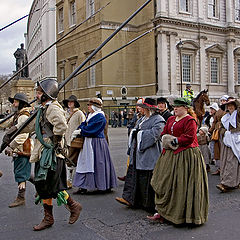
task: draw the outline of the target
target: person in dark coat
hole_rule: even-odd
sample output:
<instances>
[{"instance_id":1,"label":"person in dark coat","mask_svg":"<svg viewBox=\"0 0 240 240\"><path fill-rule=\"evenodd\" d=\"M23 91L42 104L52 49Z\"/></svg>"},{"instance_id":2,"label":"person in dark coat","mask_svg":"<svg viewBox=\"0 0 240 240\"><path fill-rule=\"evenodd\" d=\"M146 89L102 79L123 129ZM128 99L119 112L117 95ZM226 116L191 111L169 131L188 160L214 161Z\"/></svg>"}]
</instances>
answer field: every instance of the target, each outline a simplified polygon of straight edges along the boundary
<instances>
[{"instance_id":1,"label":"person in dark coat","mask_svg":"<svg viewBox=\"0 0 240 240\"><path fill-rule=\"evenodd\" d=\"M157 99L157 104L159 111L160 115L165 119L166 122L171 115L172 117L172 115L169 110L170 105L166 98L162 97L161 97Z\"/></svg>"},{"instance_id":2,"label":"person in dark coat","mask_svg":"<svg viewBox=\"0 0 240 240\"><path fill-rule=\"evenodd\" d=\"M154 199L154 192L150 184L151 179L153 170L155 166L156 162L160 155L162 150L160 140L160 136L163 129L165 125L165 120L160 115L156 113L157 108L156 104L156 100L151 98L146 98L144 103L138 105L144 109L144 115L137 122L135 126L132 130L129 137L130 157L130 162L127 173L124 186L122 197L117 197L116 200L120 203L131 207L144 209L150 212L153 212L155 208Z\"/></svg>"}]
</instances>

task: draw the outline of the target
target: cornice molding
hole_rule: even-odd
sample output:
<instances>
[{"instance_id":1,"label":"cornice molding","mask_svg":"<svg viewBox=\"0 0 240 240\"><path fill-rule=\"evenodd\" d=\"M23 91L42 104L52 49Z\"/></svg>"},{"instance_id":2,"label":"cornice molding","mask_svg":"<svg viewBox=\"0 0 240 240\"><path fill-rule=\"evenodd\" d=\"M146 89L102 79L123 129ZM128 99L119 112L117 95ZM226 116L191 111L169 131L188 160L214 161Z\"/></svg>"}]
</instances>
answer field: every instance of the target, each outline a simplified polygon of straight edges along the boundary
<instances>
[{"instance_id":1,"label":"cornice molding","mask_svg":"<svg viewBox=\"0 0 240 240\"><path fill-rule=\"evenodd\" d=\"M228 33L232 32L236 34L240 34L240 28L231 26L220 26L212 25L207 23L193 22L180 19L165 17L159 17L152 20L155 25L164 24L164 23L169 24L176 26L186 27L196 29L207 30L211 30L211 31Z\"/></svg>"}]
</instances>

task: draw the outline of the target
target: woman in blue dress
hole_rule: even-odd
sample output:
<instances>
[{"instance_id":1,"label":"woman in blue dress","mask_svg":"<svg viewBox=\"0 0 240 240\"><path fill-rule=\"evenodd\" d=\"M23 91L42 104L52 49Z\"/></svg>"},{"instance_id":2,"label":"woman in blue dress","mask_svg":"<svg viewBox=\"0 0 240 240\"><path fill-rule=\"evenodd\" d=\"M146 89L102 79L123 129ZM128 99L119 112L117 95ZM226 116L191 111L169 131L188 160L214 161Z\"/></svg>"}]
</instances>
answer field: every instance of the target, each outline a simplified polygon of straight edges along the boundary
<instances>
[{"instance_id":1,"label":"woman in blue dress","mask_svg":"<svg viewBox=\"0 0 240 240\"><path fill-rule=\"evenodd\" d=\"M80 134L81 136L85 137L83 147L79 155L76 169L76 173L74 181L74 186L80 189L75 193L84 193L88 191L93 191L97 190L104 191L109 191L117 186L116 176L113 164L111 160L109 149L106 139L104 135L104 128L106 124L106 120L104 112L101 110L102 106L102 100L99 98L91 98L88 104L88 108L89 114L85 122L84 122L73 132L72 137L73 138Z\"/></svg>"}]
</instances>

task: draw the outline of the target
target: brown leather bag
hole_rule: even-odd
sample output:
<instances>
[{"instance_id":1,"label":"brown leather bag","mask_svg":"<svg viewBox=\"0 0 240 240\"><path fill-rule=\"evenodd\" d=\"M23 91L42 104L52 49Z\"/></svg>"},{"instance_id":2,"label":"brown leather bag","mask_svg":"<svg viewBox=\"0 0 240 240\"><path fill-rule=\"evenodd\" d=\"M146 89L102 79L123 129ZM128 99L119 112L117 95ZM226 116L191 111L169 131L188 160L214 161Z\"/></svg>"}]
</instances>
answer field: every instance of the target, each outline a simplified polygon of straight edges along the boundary
<instances>
[{"instance_id":1,"label":"brown leather bag","mask_svg":"<svg viewBox=\"0 0 240 240\"><path fill-rule=\"evenodd\" d=\"M30 157L31 153L31 139L29 138L27 138L23 144L23 150L22 152L18 152L17 154L22 156L26 156Z\"/></svg>"},{"instance_id":2,"label":"brown leather bag","mask_svg":"<svg viewBox=\"0 0 240 240\"><path fill-rule=\"evenodd\" d=\"M212 134L211 140L212 140L216 141L219 140L219 130L217 129L215 129Z\"/></svg>"},{"instance_id":3,"label":"brown leather bag","mask_svg":"<svg viewBox=\"0 0 240 240\"><path fill-rule=\"evenodd\" d=\"M83 148L84 138L83 136L79 136L81 137L74 138L71 143L71 145L68 150L68 157L75 165L76 167L77 163L79 154L82 148ZM71 167L71 164L69 163L67 163L68 167Z\"/></svg>"},{"instance_id":4,"label":"brown leather bag","mask_svg":"<svg viewBox=\"0 0 240 240\"><path fill-rule=\"evenodd\" d=\"M70 147L80 149L84 148L83 147L84 141L84 137L82 136L81 136L74 138L71 142L71 143Z\"/></svg>"}]
</instances>

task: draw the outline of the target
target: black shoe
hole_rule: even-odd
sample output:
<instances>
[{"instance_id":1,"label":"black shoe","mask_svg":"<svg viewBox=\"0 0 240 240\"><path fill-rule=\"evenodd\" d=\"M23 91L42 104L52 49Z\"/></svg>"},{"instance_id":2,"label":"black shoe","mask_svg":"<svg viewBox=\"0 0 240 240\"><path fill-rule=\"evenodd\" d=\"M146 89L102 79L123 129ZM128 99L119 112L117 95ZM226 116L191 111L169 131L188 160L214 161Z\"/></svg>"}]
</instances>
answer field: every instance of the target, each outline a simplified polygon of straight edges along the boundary
<instances>
[{"instance_id":1,"label":"black shoe","mask_svg":"<svg viewBox=\"0 0 240 240\"><path fill-rule=\"evenodd\" d=\"M80 194L86 194L87 193L87 189L85 189L80 188L76 191L72 193L75 195Z\"/></svg>"}]
</instances>

